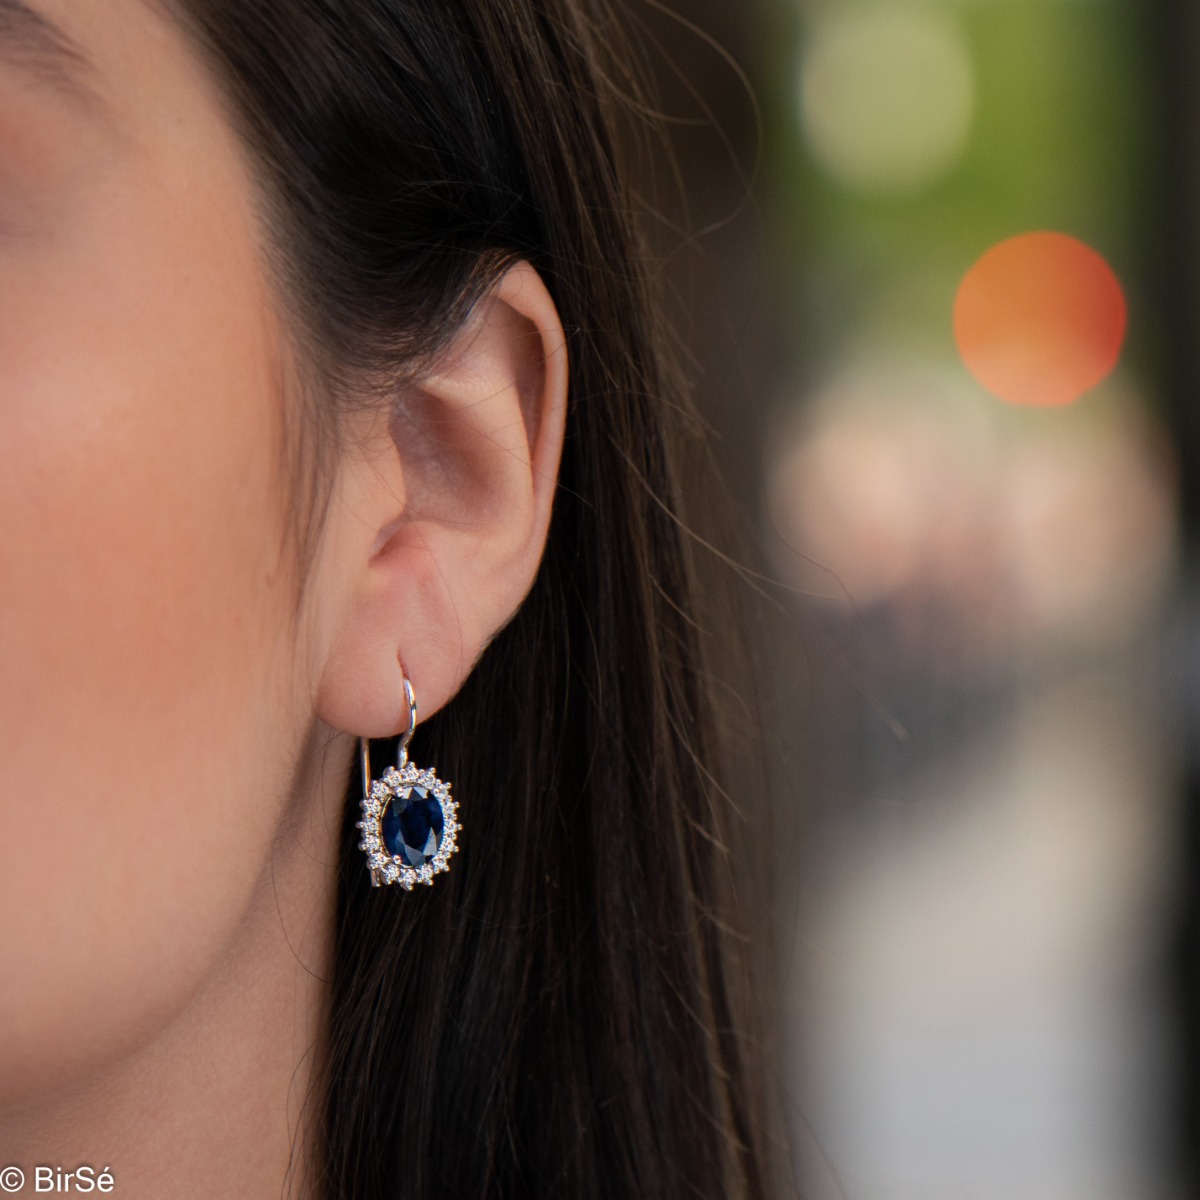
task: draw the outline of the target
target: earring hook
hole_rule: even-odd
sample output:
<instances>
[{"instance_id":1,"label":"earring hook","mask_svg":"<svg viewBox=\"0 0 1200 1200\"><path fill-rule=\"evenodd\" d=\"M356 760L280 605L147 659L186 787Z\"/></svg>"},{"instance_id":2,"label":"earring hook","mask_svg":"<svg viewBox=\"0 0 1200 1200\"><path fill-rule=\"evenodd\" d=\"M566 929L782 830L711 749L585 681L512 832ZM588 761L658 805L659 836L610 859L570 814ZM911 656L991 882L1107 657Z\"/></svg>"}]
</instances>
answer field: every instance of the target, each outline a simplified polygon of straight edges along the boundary
<instances>
[{"instance_id":1,"label":"earring hook","mask_svg":"<svg viewBox=\"0 0 1200 1200\"><path fill-rule=\"evenodd\" d=\"M401 667L405 696L409 709L408 728L401 737L398 745L397 762L397 767L402 768L407 759L407 747L415 731L417 720L417 707L411 683Z\"/></svg>"},{"instance_id":2,"label":"earring hook","mask_svg":"<svg viewBox=\"0 0 1200 1200\"><path fill-rule=\"evenodd\" d=\"M407 749L415 730L417 722L417 707L411 682L401 666L404 691L409 711L407 730L401 735L398 745L397 760L397 768L402 770L407 760ZM363 794L368 795L371 782L371 770L369 756L369 739L360 737L360 761L363 784Z\"/></svg>"}]
</instances>

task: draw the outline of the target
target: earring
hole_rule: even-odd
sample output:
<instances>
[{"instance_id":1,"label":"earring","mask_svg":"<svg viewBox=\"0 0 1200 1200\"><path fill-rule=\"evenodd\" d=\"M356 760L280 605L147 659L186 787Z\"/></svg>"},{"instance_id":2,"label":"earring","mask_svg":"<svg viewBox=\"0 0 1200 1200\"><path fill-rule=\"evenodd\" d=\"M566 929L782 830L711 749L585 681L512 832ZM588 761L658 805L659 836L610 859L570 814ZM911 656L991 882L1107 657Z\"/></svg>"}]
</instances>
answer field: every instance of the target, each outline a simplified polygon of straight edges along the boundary
<instances>
[{"instance_id":1,"label":"earring","mask_svg":"<svg viewBox=\"0 0 1200 1200\"><path fill-rule=\"evenodd\" d=\"M373 888L397 882L408 891L418 882L432 885L434 873L448 870L448 858L457 850L457 804L450 798L450 785L440 780L432 769L419 769L407 759L407 747L416 727L417 709L411 683L401 667L409 715L408 726L399 743L396 766L387 768L379 780L371 780L368 738L359 739L363 787L361 818L356 825L363 833L358 847L365 851Z\"/></svg>"}]
</instances>

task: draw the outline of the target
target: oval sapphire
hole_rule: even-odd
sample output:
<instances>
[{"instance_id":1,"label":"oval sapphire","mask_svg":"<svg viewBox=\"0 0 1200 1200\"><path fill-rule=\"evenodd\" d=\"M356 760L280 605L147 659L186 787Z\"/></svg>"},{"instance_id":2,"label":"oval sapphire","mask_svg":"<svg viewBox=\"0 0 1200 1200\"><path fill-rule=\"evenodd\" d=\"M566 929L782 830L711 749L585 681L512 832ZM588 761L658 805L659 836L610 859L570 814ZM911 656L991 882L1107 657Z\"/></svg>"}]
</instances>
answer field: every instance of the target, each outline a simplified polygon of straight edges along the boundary
<instances>
[{"instance_id":1,"label":"oval sapphire","mask_svg":"<svg viewBox=\"0 0 1200 1200\"><path fill-rule=\"evenodd\" d=\"M399 858L410 867L419 867L429 862L437 852L443 836L443 817L441 805L425 786L404 786L387 806L381 821L381 833L388 853Z\"/></svg>"}]
</instances>

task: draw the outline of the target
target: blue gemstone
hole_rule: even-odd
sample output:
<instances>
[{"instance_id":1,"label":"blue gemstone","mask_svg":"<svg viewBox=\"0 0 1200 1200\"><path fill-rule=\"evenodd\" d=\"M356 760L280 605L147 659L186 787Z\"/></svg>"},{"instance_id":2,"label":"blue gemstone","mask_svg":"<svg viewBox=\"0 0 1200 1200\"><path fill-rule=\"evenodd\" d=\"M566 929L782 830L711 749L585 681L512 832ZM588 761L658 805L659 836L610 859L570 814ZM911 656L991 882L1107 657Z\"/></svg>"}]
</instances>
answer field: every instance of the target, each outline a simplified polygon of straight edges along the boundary
<instances>
[{"instance_id":1,"label":"blue gemstone","mask_svg":"<svg viewBox=\"0 0 1200 1200\"><path fill-rule=\"evenodd\" d=\"M405 786L386 808L381 823L382 837L388 853L401 859L404 864L416 868L428 863L436 854L442 840L443 828L443 816L440 802L423 786Z\"/></svg>"}]
</instances>

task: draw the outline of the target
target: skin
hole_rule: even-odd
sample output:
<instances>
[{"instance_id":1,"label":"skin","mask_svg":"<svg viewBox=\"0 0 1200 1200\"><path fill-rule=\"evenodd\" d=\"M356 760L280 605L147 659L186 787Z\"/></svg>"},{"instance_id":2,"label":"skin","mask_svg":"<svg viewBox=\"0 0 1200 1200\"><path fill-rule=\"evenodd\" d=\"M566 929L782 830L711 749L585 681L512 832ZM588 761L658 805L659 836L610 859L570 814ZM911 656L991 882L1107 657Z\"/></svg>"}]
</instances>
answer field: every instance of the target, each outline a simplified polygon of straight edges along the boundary
<instances>
[{"instance_id":1,"label":"skin","mask_svg":"<svg viewBox=\"0 0 1200 1200\"><path fill-rule=\"evenodd\" d=\"M567 376L561 324L540 278L524 263L512 268L461 334L444 367L386 410L357 413L340 447L332 502L310 574L300 582L286 552L289 487L281 466L292 366L279 305L268 284L245 150L223 118L215 86L183 34L145 0L35 0L86 61L65 73L0 46L0 864L0 1164L111 1167L120 1197L277 1196L314 1132L304 1112L312 1050L322 1037L338 825L358 737L398 733L406 719L400 664L412 680L423 717L447 702L531 585L545 541L562 438ZM404 904L405 893L387 888L378 902Z\"/></svg>"}]
</instances>

